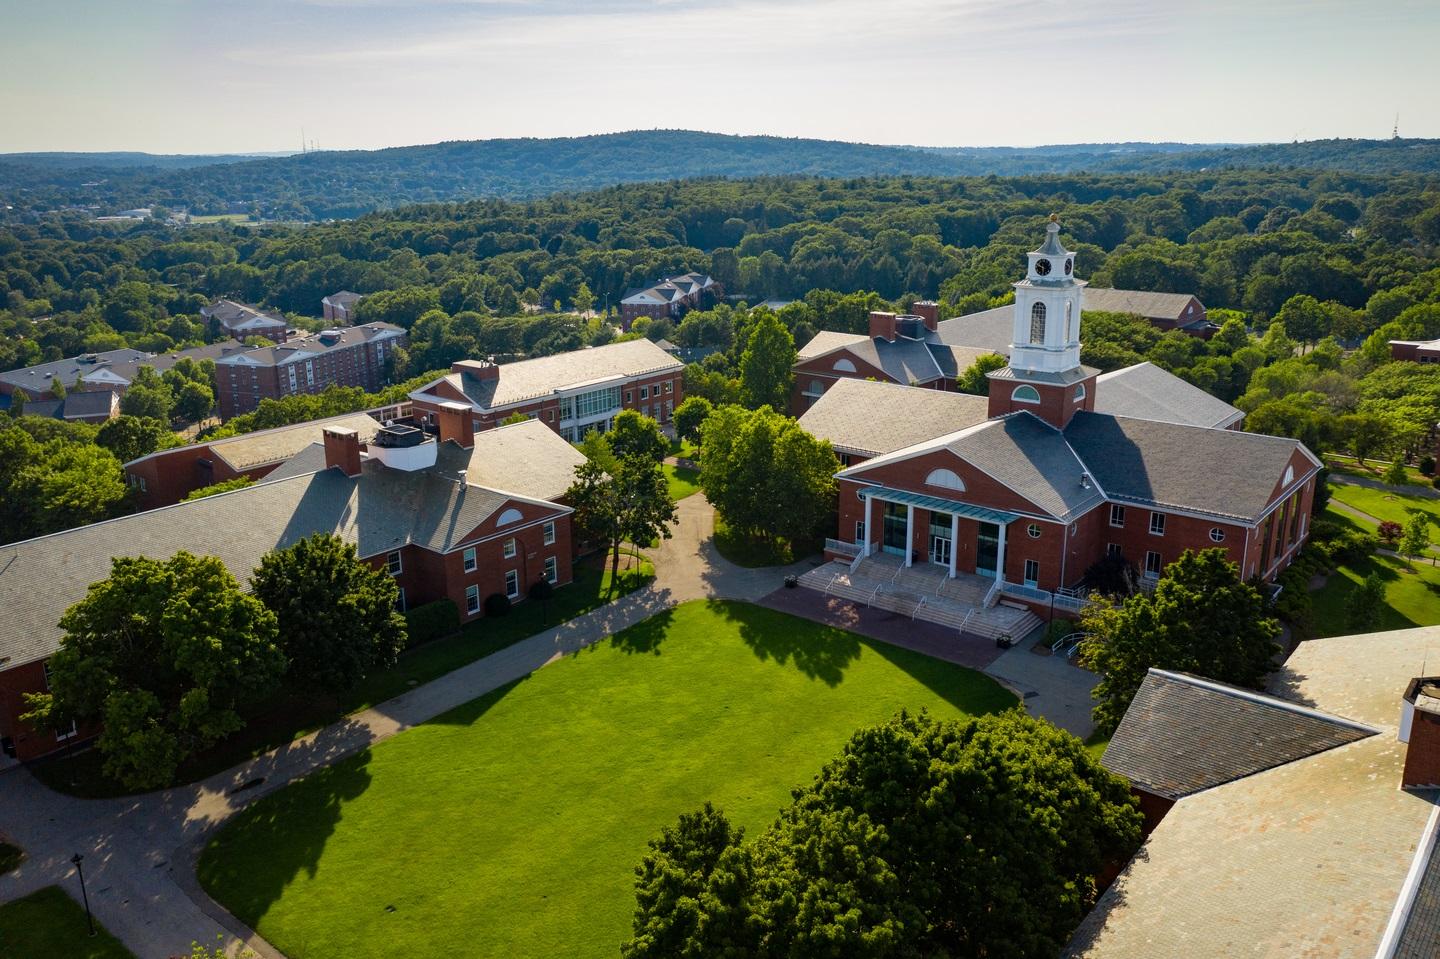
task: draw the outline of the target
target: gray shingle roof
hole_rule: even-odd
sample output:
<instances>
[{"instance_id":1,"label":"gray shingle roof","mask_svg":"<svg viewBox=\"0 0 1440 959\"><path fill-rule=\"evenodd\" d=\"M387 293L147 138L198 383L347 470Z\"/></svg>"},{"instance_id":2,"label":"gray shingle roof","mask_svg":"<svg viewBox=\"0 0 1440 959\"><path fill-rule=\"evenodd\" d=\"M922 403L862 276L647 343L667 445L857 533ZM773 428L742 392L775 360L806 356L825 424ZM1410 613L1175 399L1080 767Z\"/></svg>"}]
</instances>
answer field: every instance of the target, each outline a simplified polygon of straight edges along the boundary
<instances>
[{"instance_id":1,"label":"gray shingle roof","mask_svg":"<svg viewBox=\"0 0 1440 959\"><path fill-rule=\"evenodd\" d=\"M1440 859L1432 845L1413 898L1409 906L1393 955L1393 959L1432 959L1440 954Z\"/></svg>"},{"instance_id":2,"label":"gray shingle roof","mask_svg":"<svg viewBox=\"0 0 1440 959\"><path fill-rule=\"evenodd\" d=\"M1256 476L1280 479L1296 450L1305 448L1297 440L1228 430L1218 430L1096 413L1077 412L1064 433L1065 437L1112 501L1185 509L1248 522L1256 520L1270 503L1273 486L1256 480Z\"/></svg>"},{"instance_id":3,"label":"gray shingle roof","mask_svg":"<svg viewBox=\"0 0 1440 959\"><path fill-rule=\"evenodd\" d=\"M882 382L843 378L836 381L798 420L799 425L818 438L829 440L840 452L852 452L871 456L890 452L977 424L988 417L988 401L986 397L903 386Z\"/></svg>"},{"instance_id":4,"label":"gray shingle roof","mask_svg":"<svg viewBox=\"0 0 1440 959\"><path fill-rule=\"evenodd\" d=\"M927 334L926 340L914 340L901 337L893 341L861 335L822 330L797 351L797 362L811 360L829 353L844 350L886 373L892 380L902 385L931 383L938 379L954 379L980 357L995 351L989 349L946 343L934 334Z\"/></svg>"},{"instance_id":5,"label":"gray shingle roof","mask_svg":"<svg viewBox=\"0 0 1440 959\"><path fill-rule=\"evenodd\" d=\"M993 420L944 444L962 458L998 479L1008 487L1057 518L1067 520L1086 512L1104 500L1093 482L1088 489L1081 483L1086 468L1067 443L1064 436L1036 417L1027 412Z\"/></svg>"},{"instance_id":6,"label":"gray shingle roof","mask_svg":"<svg viewBox=\"0 0 1440 959\"><path fill-rule=\"evenodd\" d=\"M255 307L226 299L221 299L200 310L202 315L219 323L228 330L284 329L288 324L284 318L269 314Z\"/></svg>"},{"instance_id":7,"label":"gray shingle roof","mask_svg":"<svg viewBox=\"0 0 1440 959\"><path fill-rule=\"evenodd\" d=\"M289 339L286 343L268 347L260 347L235 353L218 360L217 364L275 366L374 341L397 339L405 335L404 328L383 322L374 322L359 326L347 327L340 330Z\"/></svg>"},{"instance_id":8,"label":"gray shingle roof","mask_svg":"<svg viewBox=\"0 0 1440 959\"><path fill-rule=\"evenodd\" d=\"M1095 412L1212 428L1224 428L1242 419L1244 414L1235 407L1149 362L1144 362L1100 375L1097 380L1095 403Z\"/></svg>"},{"instance_id":9,"label":"gray shingle roof","mask_svg":"<svg viewBox=\"0 0 1440 959\"><path fill-rule=\"evenodd\" d=\"M1082 310L1135 314L1143 317L1187 322L1199 319L1199 312L1188 316L1184 312L1194 299L1192 294L1167 293L1087 287L1082 295Z\"/></svg>"},{"instance_id":10,"label":"gray shingle roof","mask_svg":"<svg viewBox=\"0 0 1440 959\"><path fill-rule=\"evenodd\" d=\"M255 432L215 441L211 445L211 452L235 470L240 471L267 464L283 462L313 443L322 442L325 427L338 426L356 430L362 444L369 442L382 425L376 419L363 412L338 416Z\"/></svg>"},{"instance_id":11,"label":"gray shingle roof","mask_svg":"<svg viewBox=\"0 0 1440 959\"><path fill-rule=\"evenodd\" d=\"M451 373L444 378L482 409L493 409L540 398L593 383L597 388L605 382L667 371L681 372L683 364L646 338L500 365L498 378L482 379L467 373ZM418 396L436 384L432 383L413 394Z\"/></svg>"},{"instance_id":12,"label":"gray shingle roof","mask_svg":"<svg viewBox=\"0 0 1440 959\"><path fill-rule=\"evenodd\" d=\"M476 434L474 448L466 467L467 479L471 484L510 491L538 499L553 500L563 496L573 482L575 468L585 462L585 457L576 447L558 438L554 431L538 420L502 426Z\"/></svg>"},{"instance_id":13,"label":"gray shingle roof","mask_svg":"<svg viewBox=\"0 0 1440 959\"><path fill-rule=\"evenodd\" d=\"M200 359L215 359L247 348L232 339L223 342L158 355L128 348L72 357L0 373L0 381L23 388L32 397L48 389L52 379L58 376L64 386L71 388L78 379L98 375L120 387L133 381L137 369L144 365L162 373L183 358Z\"/></svg>"},{"instance_id":14,"label":"gray shingle roof","mask_svg":"<svg viewBox=\"0 0 1440 959\"><path fill-rule=\"evenodd\" d=\"M1186 674L1151 668L1104 753L1102 764L1150 793L1173 800L1375 734L1374 729L1280 699Z\"/></svg>"},{"instance_id":15,"label":"gray shingle roof","mask_svg":"<svg viewBox=\"0 0 1440 959\"><path fill-rule=\"evenodd\" d=\"M1013 336L1014 309L1010 305L939 321L936 336L939 341L949 345L981 349L1008 357Z\"/></svg>"}]
</instances>

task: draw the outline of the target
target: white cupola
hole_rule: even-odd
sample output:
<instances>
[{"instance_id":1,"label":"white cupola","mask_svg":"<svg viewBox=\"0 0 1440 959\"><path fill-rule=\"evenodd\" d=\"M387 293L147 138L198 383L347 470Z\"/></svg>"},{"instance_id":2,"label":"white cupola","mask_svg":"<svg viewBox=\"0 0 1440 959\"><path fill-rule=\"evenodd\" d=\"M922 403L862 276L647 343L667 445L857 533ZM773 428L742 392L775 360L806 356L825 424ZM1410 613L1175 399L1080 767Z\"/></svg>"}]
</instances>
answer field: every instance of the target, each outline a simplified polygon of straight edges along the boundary
<instances>
[{"instance_id":1,"label":"white cupola","mask_svg":"<svg viewBox=\"0 0 1440 959\"><path fill-rule=\"evenodd\" d=\"M1080 364L1080 344L1081 296L1085 282L1074 278L1074 255L1060 244L1058 216L1052 215L1046 227L1047 235L1041 247L1029 253L1026 279L1016 283L1010 368L1018 372L1060 373L1078 368Z\"/></svg>"}]
</instances>

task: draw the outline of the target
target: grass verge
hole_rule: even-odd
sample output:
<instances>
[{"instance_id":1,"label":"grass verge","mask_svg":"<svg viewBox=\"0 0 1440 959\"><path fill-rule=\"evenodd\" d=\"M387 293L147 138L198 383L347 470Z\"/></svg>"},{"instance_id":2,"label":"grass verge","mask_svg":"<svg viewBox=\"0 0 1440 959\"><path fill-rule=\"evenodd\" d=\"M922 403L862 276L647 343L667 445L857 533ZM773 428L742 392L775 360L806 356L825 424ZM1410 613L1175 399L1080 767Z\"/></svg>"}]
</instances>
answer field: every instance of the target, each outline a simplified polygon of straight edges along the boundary
<instances>
[{"instance_id":1,"label":"grass verge","mask_svg":"<svg viewBox=\"0 0 1440 959\"><path fill-rule=\"evenodd\" d=\"M611 591L611 572L593 560L576 564L573 583L556 590L549 603L519 602L505 618L482 618L463 627L460 632L405 651L394 668L374 673L340 697L282 694L247 714L247 727L184 763L176 776L179 783L198 781L336 721L348 714L376 705L553 626L592 611L652 581L655 572L648 560L626 553L616 588ZM103 758L96 749L33 763L30 770L51 789L83 798L109 798L133 793L103 773Z\"/></svg>"},{"instance_id":2,"label":"grass verge","mask_svg":"<svg viewBox=\"0 0 1440 959\"><path fill-rule=\"evenodd\" d=\"M699 492L698 477L698 470L687 467L680 467L664 463L662 467L666 477L671 498L677 502L682 499Z\"/></svg>"},{"instance_id":3,"label":"grass verge","mask_svg":"<svg viewBox=\"0 0 1440 959\"><path fill-rule=\"evenodd\" d=\"M1383 521L1391 521L1405 525L1416 511L1428 515L1433 523L1440 524L1440 499L1398 493L1338 483L1331 485L1332 499Z\"/></svg>"},{"instance_id":4,"label":"grass verge","mask_svg":"<svg viewBox=\"0 0 1440 959\"><path fill-rule=\"evenodd\" d=\"M1440 624L1440 569L1428 559L1418 560L1413 564L1395 557L1373 554L1359 562L1342 566L1329 576L1323 588L1312 592L1312 635L1319 637L1350 634L1355 631L1347 623L1346 606L1349 598L1367 576L1377 573L1385 586L1385 602L1376 631ZM1337 511L1331 505L1324 513L1326 519L1344 525L1363 528L1373 533L1374 526Z\"/></svg>"},{"instance_id":5,"label":"grass verge","mask_svg":"<svg viewBox=\"0 0 1440 959\"><path fill-rule=\"evenodd\" d=\"M460 942L465 956L612 956L630 931L635 866L661 828L710 799L751 833L773 820L794 786L810 780L859 727L883 721L903 707L950 719L1012 707L1015 697L979 672L749 604L699 601L681 605L259 801L242 812L212 840L200 859L199 876L206 890L292 959L362 959L450 954Z\"/></svg>"},{"instance_id":6,"label":"grass verge","mask_svg":"<svg viewBox=\"0 0 1440 959\"><path fill-rule=\"evenodd\" d=\"M134 959L133 954L97 923L97 936L89 937L84 909L57 886L49 886L25 897L0 906L0 956L9 959Z\"/></svg>"}]
</instances>

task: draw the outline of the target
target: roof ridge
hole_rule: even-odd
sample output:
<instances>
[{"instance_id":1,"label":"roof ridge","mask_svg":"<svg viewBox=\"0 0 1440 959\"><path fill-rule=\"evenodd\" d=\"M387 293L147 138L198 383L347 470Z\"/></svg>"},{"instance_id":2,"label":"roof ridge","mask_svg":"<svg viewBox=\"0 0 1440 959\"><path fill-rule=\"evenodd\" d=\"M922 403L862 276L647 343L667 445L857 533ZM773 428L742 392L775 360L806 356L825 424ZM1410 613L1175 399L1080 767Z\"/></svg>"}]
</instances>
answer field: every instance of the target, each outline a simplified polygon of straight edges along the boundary
<instances>
[{"instance_id":1,"label":"roof ridge","mask_svg":"<svg viewBox=\"0 0 1440 959\"><path fill-rule=\"evenodd\" d=\"M1161 669L1157 667L1150 667L1146 672L1214 692L1329 723L1373 735L1382 731L1371 725L1326 712L1269 694L1243 688L1186 672Z\"/></svg>"}]
</instances>

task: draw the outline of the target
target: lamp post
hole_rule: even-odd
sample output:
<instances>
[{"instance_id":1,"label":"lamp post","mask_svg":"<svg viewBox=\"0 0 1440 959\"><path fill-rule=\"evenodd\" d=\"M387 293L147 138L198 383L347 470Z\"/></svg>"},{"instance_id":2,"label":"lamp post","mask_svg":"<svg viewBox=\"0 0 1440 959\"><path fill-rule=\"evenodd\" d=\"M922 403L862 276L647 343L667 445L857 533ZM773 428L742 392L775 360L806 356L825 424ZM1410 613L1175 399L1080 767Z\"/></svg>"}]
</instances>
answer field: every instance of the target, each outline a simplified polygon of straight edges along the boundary
<instances>
[{"instance_id":1,"label":"lamp post","mask_svg":"<svg viewBox=\"0 0 1440 959\"><path fill-rule=\"evenodd\" d=\"M96 936L96 931L88 901L88 894L85 883L82 865L83 856L77 852L70 860L77 870L82 888L82 897L86 913L90 937Z\"/></svg>"}]
</instances>

